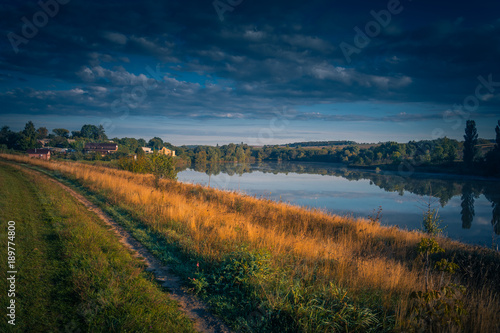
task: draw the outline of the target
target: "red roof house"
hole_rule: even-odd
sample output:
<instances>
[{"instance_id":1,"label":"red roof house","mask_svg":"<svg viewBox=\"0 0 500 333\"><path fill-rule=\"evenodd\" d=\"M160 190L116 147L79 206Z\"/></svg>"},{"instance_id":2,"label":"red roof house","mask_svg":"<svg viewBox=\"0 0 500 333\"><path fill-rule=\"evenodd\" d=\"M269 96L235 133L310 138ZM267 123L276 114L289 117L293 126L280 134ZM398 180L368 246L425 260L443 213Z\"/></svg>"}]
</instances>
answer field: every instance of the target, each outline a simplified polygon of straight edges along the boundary
<instances>
[{"instance_id":1,"label":"red roof house","mask_svg":"<svg viewBox=\"0 0 500 333\"><path fill-rule=\"evenodd\" d=\"M84 149L87 152L98 152L102 154L103 155L115 152L118 150L118 144L114 143L86 143Z\"/></svg>"},{"instance_id":2,"label":"red roof house","mask_svg":"<svg viewBox=\"0 0 500 333\"><path fill-rule=\"evenodd\" d=\"M29 149L25 152L29 155L30 158L37 158L46 160L50 160L50 157L51 153L49 149L40 148L37 148L33 149Z\"/></svg>"}]
</instances>

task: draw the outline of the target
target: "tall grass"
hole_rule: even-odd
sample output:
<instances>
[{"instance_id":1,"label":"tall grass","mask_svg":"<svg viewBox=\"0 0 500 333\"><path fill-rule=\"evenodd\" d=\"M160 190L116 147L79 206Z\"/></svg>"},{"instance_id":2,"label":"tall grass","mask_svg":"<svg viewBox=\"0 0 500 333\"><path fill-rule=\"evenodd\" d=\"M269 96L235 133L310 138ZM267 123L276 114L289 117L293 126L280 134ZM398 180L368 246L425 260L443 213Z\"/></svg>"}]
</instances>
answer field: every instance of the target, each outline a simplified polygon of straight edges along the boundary
<instances>
[{"instance_id":1,"label":"tall grass","mask_svg":"<svg viewBox=\"0 0 500 333\"><path fill-rule=\"evenodd\" d=\"M156 186L153 176L135 174L103 167L61 162L56 163L4 155L0 156L20 162L30 163L59 172L78 181L91 191L103 194L109 204L121 207L132 213L148 231L160 235L163 242L176 246L188 257L203 261L195 277L190 280L194 290L205 296L223 315L228 304L250 311L257 312L264 328L288 327L289 331L364 330L386 330L411 327L408 318L409 292L424 290L424 269L416 249L418 243L424 235L419 232L401 230L394 227L384 227L373 221L332 215L318 210L307 210L296 206L195 185L163 180ZM497 331L500 308L498 278L500 271L500 256L495 252L469 246L443 238L438 237L437 241L446 251L446 256L453 256L460 266L460 274L444 278L449 282L463 283L468 289L464 300L467 314L464 320L466 330L473 332ZM228 315L237 329L252 329L254 318ZM220 290L224 284L229 285L240 294ZM440 276L430 277L430 285L438 283ZM253 271L247 269L253 265L258 267ZM232 303L227 297L237 300ZM244 253L253 255L250 259Z\"/></svg>"}]
</instances>

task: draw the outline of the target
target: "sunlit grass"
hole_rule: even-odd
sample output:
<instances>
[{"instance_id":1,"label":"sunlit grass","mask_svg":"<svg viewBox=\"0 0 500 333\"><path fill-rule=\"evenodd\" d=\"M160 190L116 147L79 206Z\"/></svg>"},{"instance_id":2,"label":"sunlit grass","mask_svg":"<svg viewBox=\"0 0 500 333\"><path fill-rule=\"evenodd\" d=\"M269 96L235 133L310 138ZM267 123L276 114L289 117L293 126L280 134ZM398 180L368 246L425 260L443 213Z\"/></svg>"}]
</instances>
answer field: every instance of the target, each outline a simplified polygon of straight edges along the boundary
<instances>
[{"instance_id":1,"label":"sunlit grass","mask_svg":"<svg viewBox=\"0 0 500 333\"><path fill-rule=\"evenodd\" d=\"M397 327L406 320L409 291L424 289L423 269L415 247L424 234L414 231L406 231L393 227L385 227L366 219L356 219L328 214L319 210L307 210L296 206L195 185L163 180L157 189L153 177L103 167L61 162L54 163L18 157L8 156L9 159L30 163L59 172L78 181L92 192L103 193L110 204L127 208L149 230L160 235L183 251L204 260L203 268L223 262L228 256L244 246L245 251L264 251L270 254L268 265L271 273L247 281L255 295L270 308L286 309L297 327L305 331L319 331L332 315L324 311L324 319L312 319L318 309L335 308L337 294L332 293L332 283L335 288L346 288L353 303L376 310L378 319L386 323L379 326L392 326L390 316L394 318ZM465 303L468 314L464 320L467 330L476 332L497 330L500 305L494 274L500 272L500 259L497 253L472 247L443 238L437 239L449 256L454 255L461 266L461 274L444 279L465 284L469 288ZM302 292L306 290L309 295L321 295L311 299L305 296L289 298L297 282ZM488 267L477 266L477 258L483 258ZM322 303L320 307L307 306L316 302ZM440 277L434 276L431 280L435 285ZM478 288L478 278L486 287Z\"/></svg>"}]
</instances>

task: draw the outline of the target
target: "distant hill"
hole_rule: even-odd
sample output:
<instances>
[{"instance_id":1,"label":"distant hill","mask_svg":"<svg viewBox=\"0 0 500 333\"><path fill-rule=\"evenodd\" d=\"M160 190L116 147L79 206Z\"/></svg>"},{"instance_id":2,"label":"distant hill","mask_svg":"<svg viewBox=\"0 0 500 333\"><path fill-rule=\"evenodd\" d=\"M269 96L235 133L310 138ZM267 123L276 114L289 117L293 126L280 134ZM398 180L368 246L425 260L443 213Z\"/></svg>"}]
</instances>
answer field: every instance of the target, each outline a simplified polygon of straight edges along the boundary
<instances>
[{"instance_id":1,"label":"distant hill","mask_svg":"<svg viewBox=\"0 0 500 333\"><path fill-rule=\"evenodd\" d=\"M302 146L300 147L305 147L326 146L330 146L347 145L351 145L358 144L354 141L351 141L344 140L340 141L319 141L301 142L297 142L289 144L288 145L288 146L293 147Z\"/></svg>"}]
</instances>

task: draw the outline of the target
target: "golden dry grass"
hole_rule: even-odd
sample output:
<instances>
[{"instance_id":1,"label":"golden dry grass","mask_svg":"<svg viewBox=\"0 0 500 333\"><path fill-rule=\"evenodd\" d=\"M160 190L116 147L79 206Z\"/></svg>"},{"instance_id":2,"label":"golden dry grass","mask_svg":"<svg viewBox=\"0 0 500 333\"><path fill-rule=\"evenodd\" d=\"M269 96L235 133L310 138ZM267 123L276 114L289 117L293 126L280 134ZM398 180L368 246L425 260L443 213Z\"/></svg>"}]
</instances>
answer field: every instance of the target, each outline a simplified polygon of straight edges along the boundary
<instances>
[{"instance_id":1,"label":"golden dry grass","mask_svg":"<svg viewBox=\"0 0 500 333\"><path fill-rule=\"evenodd\" d=\"M425 235L419 232L401 230L394 227L385 227L365 219L355 219L327 214L317 210L307 210L296 206L219 190L162 179L159 187L155 188L153 177L97 166L91 166L73 162L49 162L17 156L0 154L0 156L19 162L26 162L60 172L67 176L73 177L93 191L105 191L111 204L125 204L134 210L144 223L154 230L174 238L182 234L193 240L191 248L208 260L220 260L225 254L236 246L244 244L250 249L267 249L272 255L272 266L285 267L299 278L306 279L313 270L315 275L314 283L320 285L332 281L349 289L356 296L371 290L379 291L384 308L396 310L398 321L403 321L407 308L409 290L424 290L423 268L417 257L416 245ZM465 304L469 314L465 320L470 331L483 332L497 328L497 319L500 312L500 302L494 290L483 288L483 290L470 290ZM438 237L439 244L448 251L477 251L472 247ZM439 277L434 276L432 281L437 282Z\"/></svg>"}]
</instances>

